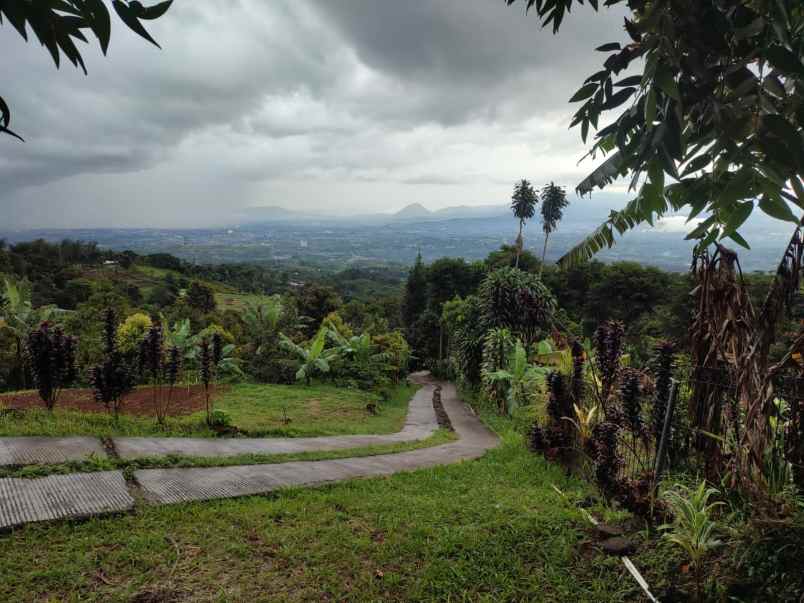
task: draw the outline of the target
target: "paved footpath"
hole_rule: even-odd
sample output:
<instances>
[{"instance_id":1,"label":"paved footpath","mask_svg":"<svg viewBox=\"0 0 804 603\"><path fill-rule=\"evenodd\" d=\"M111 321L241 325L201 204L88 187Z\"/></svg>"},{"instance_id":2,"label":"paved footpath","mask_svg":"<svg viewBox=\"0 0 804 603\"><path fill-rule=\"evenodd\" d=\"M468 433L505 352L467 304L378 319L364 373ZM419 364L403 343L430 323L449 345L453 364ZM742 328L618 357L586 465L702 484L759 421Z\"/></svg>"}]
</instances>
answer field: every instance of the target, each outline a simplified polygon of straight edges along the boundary
<instances>
[{"instance_id":1,"label":"paved footpath","mask_svg":"<svg viewBox=\"0 0 804 603\"><path fill-rule=\"evenodd\" d=\"M34 479L0 479L0 528L8 528L28 522L81 517L132 510L135 503L127 487L136 486L148 503L165 504L259 494L288 487L307 486L356 478L384 475L474 459L497 445L498 440L457 396L454 386L444 383L442 391L442 403L459 438L457 442L408 452L347 459L213 468L157 469L135 471L133 484L126 484L120 471L52 476ZM431 413L433 382L428 382L411 402L410 418L418 413L413 407L421 407L421 417L425 415L423 400L428 400ZM330 450L334 448L310 448L314 450Z\"/></svg>"},{"instance_id":2,"label":"paved footpath","mask_svg":"<svg viewBox=\"0 0 804 603\"><path fill-rule=\"evenodd\" d=\"M120 458L127 459L173 455L205 457L224 457L245 454L283 454L313 451L329 451L417 441L428 438L439 427L432 403L433 386L423 373L415 373L409 378L423 386L410 401L405 424L400 432L389 434L333 436L298 438L211 438L157 437L121 437L112 439L113 447ZM85 460L91 456L103 458L108 455L99 439L91 437L5 437L0 439L0 466L7 465L55 464L70 461Z\"/></svg>"},{"instance_id":3,"label":"paved footpath","mask_svg":"<svg viewBox=\"0 0 804 603\"><path fill-rule=\"evenodd\" d=\"M294 438L243 438L123 437L113 439L113 444L119 456L124 459L159 456L173 454L185 456L222 457L244 454L282 454L313 451L331 451L422 440L430 436L439 427L432 404L433 386L425 382L423 375L417 374L411 377L423 385L410 401L405 425L401 431L390 434L333 436Z\"/></svg>"}]
</instances>

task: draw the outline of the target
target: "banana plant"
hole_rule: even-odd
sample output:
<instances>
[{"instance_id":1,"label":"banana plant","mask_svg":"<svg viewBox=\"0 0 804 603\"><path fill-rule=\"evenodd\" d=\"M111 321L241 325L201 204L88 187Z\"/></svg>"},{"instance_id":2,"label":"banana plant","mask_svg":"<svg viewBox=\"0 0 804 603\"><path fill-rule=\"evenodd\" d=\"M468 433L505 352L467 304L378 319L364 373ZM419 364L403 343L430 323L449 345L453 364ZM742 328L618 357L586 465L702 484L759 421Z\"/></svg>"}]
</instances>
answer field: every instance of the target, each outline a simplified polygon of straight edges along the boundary
<instances>
[{"instance_id":1,"label":"banana plant","mask_svg":"<svg viewBox=\"0 0 804 603\"><path fill-rule=\"evenodd\" d=\"M517 340L514 349L509 358L506 368L488 373L486 377L490 383L504 383L508 389L506 397L506 410L509 415L519 406L528 404L532 390L536 387L539 381L543 381L548 371L543 367L538 367L528 363L526 350L521 340Z\"/></svg>"},{"instance_id":2,"label":"banana plant","mask_svg":"<svg viewBox=\"0 0 804 603\"><path fill-rule=\"evenodd\" d=\"M58 310L53 306L46 306L36 309L32 306L30 282L25 281L18 283L5 278L0 307L0 330L7 330L15 341L16 362L22 382L22 388L27 387L25 372L24 342L30 332L34 330L41 322L51 320Z\"/></svg>"},{"instance_id":3,"label":"banana plant","mask_svg":"<svg viewBox=\"0 0 804 603\"><path fill-rule=\"evenodd\" d=\"M260 353L264 345L273 339L276 335L285 312L285 309L280 296L274 295L259 302L247 304L245 312L241 315L246 327L246 331L253 340L256 346L256 352Z\"/></svg>"},{"instance_id":4,"label":"banana plant","mask_svg":"<svg viewBox=\"0 0 804 603\"><path fill-rule=\"evenodd\" d=\"M297 381L304 381L307 385L311 384L313 376L317 374L325 374L330 372L330 362L338 356L338 350L325 348L328 335L328 329L322 326L312 340L305 346L298 345L283 334L280 334L280 346L287 351L299 358L301 365L295 376Z\"/></svg>"},{"instance_id":5,"label":"banana plant","mask_svg":"<svg viewBox=\"0 0 804 603\"><path fill-rule=\"evenodd\" d=\"M235 344L227 344L222 347L220 357L217 364L217 373L220 375L225 375L231 378L235 377L240 378L246 377L240 366L239 360L233 355L236 348Z\"/></svg>"},{"instance_id":6,"label":"banana plant","mask_svg":"<svg viewBox=\"0 0 804 603\"><path fill-rule=\"evenodd\" d=\"M378 352L368 333L346 337L340 334L337 330L328 328L327 335L334 345L338 355L352 362L358 370L368 370L374 367L384 369L389 364L390 356L387 352Z\"/></svg>"},{"instance_id":7,"label":"banana plant","mask_svg":"<svg viewBox=\"0 0 804 603\"><path fill-rule=\"evenodd\" d=\"M166 346L178 348L183 362L194 361L198 355L198 340L197 336L193 335L190 320L186 318L171 325L167 321L164 316L160 314L161 323L164 327L164 335Z\"/></svg>"}]
</instances>

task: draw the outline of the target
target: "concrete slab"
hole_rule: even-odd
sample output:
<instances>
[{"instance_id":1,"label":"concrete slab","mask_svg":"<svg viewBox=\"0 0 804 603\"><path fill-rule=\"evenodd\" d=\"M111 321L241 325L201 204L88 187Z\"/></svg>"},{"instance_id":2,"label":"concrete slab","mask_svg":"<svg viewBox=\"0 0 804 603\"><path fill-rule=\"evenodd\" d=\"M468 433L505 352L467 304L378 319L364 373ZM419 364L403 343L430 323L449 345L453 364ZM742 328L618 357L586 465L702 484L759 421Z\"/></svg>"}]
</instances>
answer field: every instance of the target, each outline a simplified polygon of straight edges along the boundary
<instances>
[{"instance_id":1,"label":"concrete slab","mask_svg":"<svg viewBox=\"0 0 804 603\"><path fill-rule=\"evenodd\" d=\"M14 527L25 523L60 519L85 517L114 512L123 512L133 508L134 501L127 489L122 472L118 471L62 475L31 479L22 479L12 478L0 479L0 529Z\"/></svg>"},{"instance_id":2,"label":"concrete slab","mask_svg":"<svg viewBox=\"0 0 804 603\"><path fill-rule=\"evenodd\" d=\"M103 458L107 456L105 449L99 439L90 437L5 437L0 439L0 465L58 464L68 461L76 461L85 460L92 455Z\"/></svg>"}]
</instances>

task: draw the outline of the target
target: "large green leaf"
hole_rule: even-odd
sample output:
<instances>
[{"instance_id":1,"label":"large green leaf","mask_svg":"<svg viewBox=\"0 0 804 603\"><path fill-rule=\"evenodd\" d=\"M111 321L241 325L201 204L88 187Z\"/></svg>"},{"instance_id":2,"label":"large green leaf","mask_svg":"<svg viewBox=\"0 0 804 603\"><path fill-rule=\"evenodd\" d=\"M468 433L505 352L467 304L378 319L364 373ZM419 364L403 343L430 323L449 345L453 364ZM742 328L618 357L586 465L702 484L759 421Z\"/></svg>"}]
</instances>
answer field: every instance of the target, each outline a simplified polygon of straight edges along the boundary
<instances>
[{"instance_id":1,"label":"large green leaf","mask_svg":"<svg viewBox=\"0 0 804 603\"><path fill-rule=\"evenodd\" d=\"M793 213L787 203L783 201L781 197L767 194L763 195L759 203L759 208L764 212L772 217L797 224L799 221Z\"/></svg>"}]
</instances>

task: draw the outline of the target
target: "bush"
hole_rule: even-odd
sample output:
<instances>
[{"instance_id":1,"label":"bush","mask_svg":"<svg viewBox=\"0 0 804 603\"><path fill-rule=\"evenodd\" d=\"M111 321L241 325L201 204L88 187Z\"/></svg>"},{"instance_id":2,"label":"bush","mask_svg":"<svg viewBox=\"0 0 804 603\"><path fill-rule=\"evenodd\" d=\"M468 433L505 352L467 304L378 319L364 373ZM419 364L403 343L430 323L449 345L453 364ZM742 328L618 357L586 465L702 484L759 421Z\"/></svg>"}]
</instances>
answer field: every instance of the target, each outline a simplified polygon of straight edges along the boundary
<instances>
[{"instance_id":1,"label":"bush","mask_svg":"<svg viewBox=\"0 0 804 603\"><path fill-rule=\"evenodd\" d=\"M301 365L298 360L286 357L268 353L264 351L260 353L255 354L248 366L248 372L250 376L258 382L290 385L296 383L296 374Z\"/></svg>"},{"instance_id":2,"label":"bush","mask_svg":"<svg viewBox=\"0 0 804 603\"><path fill-rule=\"evenodd\" d=\"M29 334L26 344L26 352L31 369L38 392L48 410L52 411L61 390L74 382L77 375L75 363L75 354L78 340L64 334L60 327L54 327L51 322L45 321L35 330Z\"/></svg>"},{"instance_id":3,"label":"bush","mask_svg":"<svg viewBox=\"0 0 804 603\"><path fill-rule=\"evenodd\" d=\"M147 314L141 313L137 313L128 316L118 330L117 335L117 345L119 350L125 354L130 354L139 350L141 342L152 326L152 320Z\"/></svg>"},{"instance_id":4,"label":"bush","mask_svg":"<svg viewBox=\"0 0 804 603\"><path fill-rule=\"evenodd\" d=\"M216 409L211 412L209 420L209 425L214 428L224 428L232 426L232 419L230 415L225 411L220 409Z\"/></svg>"}]
</instances>

